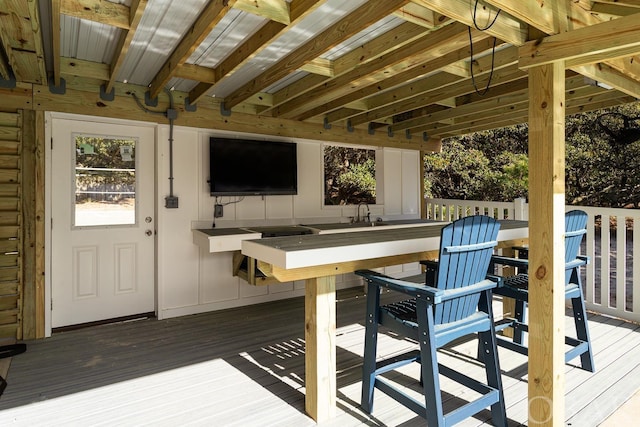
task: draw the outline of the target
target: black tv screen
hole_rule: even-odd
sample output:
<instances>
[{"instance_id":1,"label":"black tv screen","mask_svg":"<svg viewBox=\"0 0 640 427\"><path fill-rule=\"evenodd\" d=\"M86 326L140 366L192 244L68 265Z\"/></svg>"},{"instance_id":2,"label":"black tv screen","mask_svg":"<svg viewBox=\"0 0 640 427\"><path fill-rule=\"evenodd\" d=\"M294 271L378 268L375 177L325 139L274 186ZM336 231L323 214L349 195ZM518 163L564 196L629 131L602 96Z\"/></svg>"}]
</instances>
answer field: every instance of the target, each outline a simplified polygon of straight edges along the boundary
<instances>
[{"instance_id":1,"label":"black tv screen","mask_svg":"<svg viewBox=\"0 0 640 427\"><path fill-rule=\"evenodd\" d=\"M297 147L295 143L241 139L210 137L210 196L276 195L292 195L297 194Z\"/></svg>"}]
</instances>

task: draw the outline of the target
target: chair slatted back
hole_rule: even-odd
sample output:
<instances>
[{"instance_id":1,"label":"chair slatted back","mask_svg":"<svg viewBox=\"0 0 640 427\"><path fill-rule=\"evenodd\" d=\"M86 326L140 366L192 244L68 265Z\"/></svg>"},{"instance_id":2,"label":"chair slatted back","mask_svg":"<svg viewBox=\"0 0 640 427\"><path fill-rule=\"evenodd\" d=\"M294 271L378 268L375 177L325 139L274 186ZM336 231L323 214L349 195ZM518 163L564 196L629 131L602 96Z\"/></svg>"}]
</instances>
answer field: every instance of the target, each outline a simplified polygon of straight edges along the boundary
<instances>
[{"instance_id":1,"label":"chair slatted back","mask_svg":"<svg viewBox=\"0 0 640 427\"><path fill-rule=\"evenodd\" d=\"M573 210L565 213L565 262L567 263L575 260L579 253L581 243L587 231L586 228L588 216L584 211L578 210ZM572 270L568 270L566 273L566 283L569 283L572 274Z\"/></svg>"},{"instance_id":2,"label":"chair slatted back","mask_svg":"<svg viewBox=\"0 0 640 427\"><path fill-rule=\"evenodd\" d=\"M435 284L429 284L440 289L456 289L480 282L485 279L488 269L493 249L497 244L497 237L500 225L496 220L487 216L477 215L460 219L442 228L438 270ZM474 313L477 309L480 295L476 294L444 302L436 307L434 314L435 322L439 324L446 323L462 319Z\"/></svg>"}]
</instances>

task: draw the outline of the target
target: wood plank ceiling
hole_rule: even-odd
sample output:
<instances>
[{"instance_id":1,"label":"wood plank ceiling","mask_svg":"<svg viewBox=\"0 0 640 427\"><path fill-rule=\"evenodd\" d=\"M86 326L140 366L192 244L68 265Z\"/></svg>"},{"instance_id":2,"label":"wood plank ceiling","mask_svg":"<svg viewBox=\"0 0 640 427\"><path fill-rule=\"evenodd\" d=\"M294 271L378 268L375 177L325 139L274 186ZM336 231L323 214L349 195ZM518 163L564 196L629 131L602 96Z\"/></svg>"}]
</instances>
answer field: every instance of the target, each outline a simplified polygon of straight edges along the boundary
<instances>
[{"instance_id":1,"label":"wood plank ceiling","mask_svg":"<svg viewBox=\"0 0 640 427\"><path fill-rule=\"evenodd\" d=\"M116 85L147 88L149 101L169 90L185 93L183 111L204 101L219 103L221 115L237 113L299 121L328 129L330 125L433 139L526 122L528 96L526 64L525 43L551 35L583 30L586 47L600 42L604 53L616 49L615 60L599 61L597 53L575 61L567 60L566 98L568 114L632 102L640 97L640 0L354 0L0 0L0 88L15 81L59 88L67 80L100 89L106 100ZM565 59L582 48L574 42L570 47L558 40L558 54Z\"/></svg>"}]
</instances>

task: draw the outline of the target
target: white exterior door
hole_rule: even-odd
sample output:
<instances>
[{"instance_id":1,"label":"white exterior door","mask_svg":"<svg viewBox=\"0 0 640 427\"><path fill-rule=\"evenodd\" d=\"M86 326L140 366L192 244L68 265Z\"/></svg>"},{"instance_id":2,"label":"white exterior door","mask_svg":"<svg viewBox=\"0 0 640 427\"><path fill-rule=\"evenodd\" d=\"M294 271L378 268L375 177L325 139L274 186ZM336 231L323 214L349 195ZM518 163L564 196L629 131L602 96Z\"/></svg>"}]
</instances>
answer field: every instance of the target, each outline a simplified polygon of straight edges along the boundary
<instances>
[{"instance_id":1,"label":"white exterior door","mask_svg":"<svg viewBox=\"0 0 640 427\"><path fill-rule=\"evenodd\" d=\"M51 183L51 205L52 218L51 249L52 327L60 327L151 312L155 311L155 279L154 150L154 128L61 119L52 120Z\"/></svg>"}]
</instances>

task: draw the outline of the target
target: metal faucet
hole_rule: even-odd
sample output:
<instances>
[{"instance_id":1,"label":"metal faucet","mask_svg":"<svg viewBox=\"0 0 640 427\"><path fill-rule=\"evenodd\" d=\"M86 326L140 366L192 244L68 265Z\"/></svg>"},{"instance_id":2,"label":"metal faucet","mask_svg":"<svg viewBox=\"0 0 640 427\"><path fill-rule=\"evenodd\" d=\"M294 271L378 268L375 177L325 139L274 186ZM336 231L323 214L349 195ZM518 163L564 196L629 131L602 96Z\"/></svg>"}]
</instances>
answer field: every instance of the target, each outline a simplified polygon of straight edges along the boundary
<instances>
[{"instance_id":1,"label":"metal faucet","mask_svg":"<svg viewBox=\"0 0 640 427\"><path fill-rule=\"evenodd\" d=\"M360 207L361 205L365 205L367 209L367 210L366 218L367 222L370 222L370 210L369 205L365 202L360 202L357 207L357 212L355 222L359 222L364 221L364 216L361 220L360 213Z\"/></svg>"}]
</instances>

